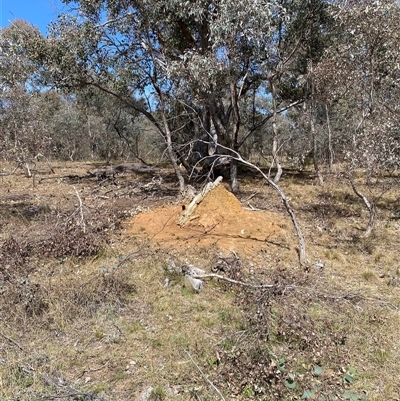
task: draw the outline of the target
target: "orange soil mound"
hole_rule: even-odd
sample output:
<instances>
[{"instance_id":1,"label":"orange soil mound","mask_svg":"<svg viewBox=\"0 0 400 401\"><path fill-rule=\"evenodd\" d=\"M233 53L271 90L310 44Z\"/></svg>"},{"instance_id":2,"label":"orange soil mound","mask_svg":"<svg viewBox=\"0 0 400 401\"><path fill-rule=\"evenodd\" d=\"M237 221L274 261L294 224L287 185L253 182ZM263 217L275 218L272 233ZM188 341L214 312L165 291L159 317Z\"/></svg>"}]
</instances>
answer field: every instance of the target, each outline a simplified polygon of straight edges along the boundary
<instances>
[{"instance_id":1,"label":"orange soil mound","mask_svg":"<svg viewBox=\"0 0 400 401\"><path fill-rule=\"evenodd\" d=\"M210 191L194 211L184 226L180 227L177 222L184 211L182 206L165 206L150 212L143 213L133 217L128 228L128 233L135 235L147 234L150 240L162 246L177 248L190 248L195 247L208 248L215 246L222 251L234 251L240 254L251 255L258 252L272 243L283 242L282 235L287 224L285 220L267 212L245 210L237 198L222 185L218 186Z\"/></svg>"}]
</instances>

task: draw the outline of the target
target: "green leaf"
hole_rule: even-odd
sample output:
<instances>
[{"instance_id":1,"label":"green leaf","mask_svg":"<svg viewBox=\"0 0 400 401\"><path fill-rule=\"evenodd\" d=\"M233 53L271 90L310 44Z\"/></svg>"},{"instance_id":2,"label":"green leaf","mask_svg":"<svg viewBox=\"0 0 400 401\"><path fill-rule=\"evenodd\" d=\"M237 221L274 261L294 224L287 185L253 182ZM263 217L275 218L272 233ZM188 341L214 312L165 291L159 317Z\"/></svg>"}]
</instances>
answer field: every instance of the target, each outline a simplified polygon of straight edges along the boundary
<instances>
[{"instance_id":1,"label":"green leaf","mask_svg":"<svg viewBox=\"0 0 400 401\"><path fill-rule=\"evenodd\" d=\"M278 368L281 372L285 373L286 372L285 363L285 359L280 359L278 363Z\"/></svg>"},{"instance_id":2,"label":"green leaf","mask_svg":"<svg viewBox=\"0 0 400 401\"><path fill-rule=\"evenodd\" d=\"M347 384L350 384L354 381L354 377L349 374L345 374L343 377L343 381Z\"/></svg>"},{"instance_id":3,"label":"green leaf","mask_svg":"<svg viewBox=\"0 0 400 401\"><path fill-rule=\"evenodd\" d=\"M296 387L296 383L292 378L288 378L285 382L285 386L290 389L294 389Z\"/></svg>"},{"instance_id":4,"label":"green leaf","mask_svg":"<svg viewBox=\"0 0 400 401\"><path fill-rule=\"evenodd\" d=\"M322 375L323 369L321 366L315 365L317 366L314 366L313 374L317 376L319 376L321 373Z\"/></svg>"},{"instance_id":5,"label":"green leaf","mask_svg":"<svg viewBox=\"0 0 400 401\"><path fill-rule=\"evenodd\" d=\"M349 400L354 401L358 401L360 400L357 394L355 394L347 391L343 394L343 398Z\"/></svg>"}]
</instances>

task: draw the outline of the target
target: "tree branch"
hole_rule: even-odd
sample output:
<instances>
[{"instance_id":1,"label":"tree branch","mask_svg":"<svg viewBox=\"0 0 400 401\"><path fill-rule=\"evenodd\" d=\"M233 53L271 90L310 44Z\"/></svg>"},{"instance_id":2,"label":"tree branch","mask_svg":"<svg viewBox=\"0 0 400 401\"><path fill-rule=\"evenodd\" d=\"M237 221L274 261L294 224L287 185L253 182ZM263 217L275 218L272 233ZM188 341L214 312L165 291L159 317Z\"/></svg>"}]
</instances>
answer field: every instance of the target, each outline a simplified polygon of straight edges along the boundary
<instances>
[{"instance_id":1,"label":"tree branch","mask_svg":"<svg viewBox=\"0 0 400 401\"><path fill-rule=\"evenodd\" d=\"M220 147L230 151L232 155L225 155L223 157L232 158L245 165L259 172L262 176L267 182L280 196L283 204L291 219L295 229L298 240L299 248L299 261L302 266L309 266L310 262L306 258L306 250L304 237L293 210L290 205L288 200L286 196L280 187L272 180L257 166L252 163L247 161L242 158L240 154L236 151L219 144Z\"/></svg>"},{"instance_id":2,"label":"tree branch","mask_svg":"<svg viewBox=\"0 0 400 401\"><path fill-rule=\"evenodd\" d=\"M366 228L366 230L364 234L364 237L368 237L371 233L374 227L377 215L376 210L375 202L370 202L367 198L356 186L353 178L351 174L347 174L347 177L355 194L363 201L370 215L368 224Z\"/></svg>"},{"instance_id":3,"label":"tree branch","mask_svg":"<svg viewBox=\"0 0 400 401\"><path fill-rule=\"evenodd\" d=\"M245 143L248 138L253 132L267 123L274 115L273 111L272 113L268 113L260 122L255 124L244 136L239 142L238 145L238 149ZM288 105L276 111L276 114L280 114L294 106L302 103L303 99L290 103L289 105Z\"/></svg>"}]
</instances>

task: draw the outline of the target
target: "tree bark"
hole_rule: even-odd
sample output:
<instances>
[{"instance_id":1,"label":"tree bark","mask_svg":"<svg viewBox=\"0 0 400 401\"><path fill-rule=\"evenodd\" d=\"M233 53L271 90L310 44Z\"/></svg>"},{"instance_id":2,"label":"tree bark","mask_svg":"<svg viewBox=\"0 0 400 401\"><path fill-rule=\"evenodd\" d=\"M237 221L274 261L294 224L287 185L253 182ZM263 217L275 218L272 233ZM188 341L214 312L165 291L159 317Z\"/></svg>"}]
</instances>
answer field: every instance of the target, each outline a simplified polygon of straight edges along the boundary
<instances>
[{"instance_id":1,"label":"tree bark","mask_svg":"<svg viewBox=\"0 0 400 401\"><path fill-rule=\"evenodd\" d=\"M231 187L231 191L235 194L237 194L239 191L238 176L238 164L236 159L234 158L232 158L230 162L230 173Z\"/></svg>"},{"instance_id":2,"label":"tree bark","mask_svg":"<svg viewBox=\"0 0 400 401\"><path fill-rule=\"evenodd\" d=\"M164 130L159 126L158 122L156 126L164 137L167 147L167 151L172 164L173 168L178 180L180 193L183 196L185 192L185 181L180 170L178 163L177 156L174 151L172 141L172 136L166 116L166 109L165 104L164 95L160 87L153 82L153 85L157 92L159 96L160 106L162 119Z\"/></svg>"},{"instance_id":3,"label":"tree bark","mask_svg":"<svg viewBox=\"0 0 400 401\"><path fill-rule=\"evenodd\" d=\"M238 138L241 121L239 109L239 96L237 90L236 83L232 82L230 86L231 94L231 101L233 113L233 118L234 126L232 134L232 143L231 145L237 154L238 148ZM239 193L238 174L238 165L236 159L232 158L231 160L230 167L231 191L235 194Z\"/></svg>"},{"instance_id":4,"label":"tree bark","mask_svg":"<svg viewBox=\"0 0 400 401\"><path fill-rule=\"evenodd\" d=\"M310 120L310 128L313 144L313 162L314 170L320 183L321 187L324 183L323 177L319 168L318 157L318 144L316 135L314 119L312 111L313 111L313 107L311 105L309 114Z\"/></svg>"}]
</instances>

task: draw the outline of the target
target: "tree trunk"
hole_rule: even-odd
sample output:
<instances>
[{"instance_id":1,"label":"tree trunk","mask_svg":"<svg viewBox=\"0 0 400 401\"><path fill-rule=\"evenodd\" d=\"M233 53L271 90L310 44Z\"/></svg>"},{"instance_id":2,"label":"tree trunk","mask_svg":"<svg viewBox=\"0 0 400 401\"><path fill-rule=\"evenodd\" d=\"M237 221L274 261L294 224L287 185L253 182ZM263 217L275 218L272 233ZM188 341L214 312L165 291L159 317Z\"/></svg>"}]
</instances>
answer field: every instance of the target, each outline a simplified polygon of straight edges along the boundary
<instances>
[{"instance_id":1,"label":"tree trunk","mask_svg":"<svg viewBox=\"0 0 400 401\"><path fill-rule=\"evenodd\" d=\"M230 169L231 189L234 194L237 194L239 191L238 176L238 164L235 158L238 150L238 138L241 122L240 114L239 109L239 96L235 82L231 82L230 88L231 96L231 101L233 114L233 118L234 126L231 138L231 146L235 152L231 160Z\"/></svg>"},{"instance_id":2,"label":"tree trunk","mask_svg":"<svg viewBox=\"0 0 400 401\"><path fill-rule=\"evenodd\" d=\"M273 163L275 162L277 169L277 171L273 180L276 184L279 182L283 172L282 167L279 160L278 153L278 136L276 128L276 123L274 120L272 124L273 132L273 145L272 149L273 159Z\"/></svg>"},{"instance_id":3,"label":"tree trunk","mask_svg":"<svg viewBox=\"0 0 400 401\"><path fill-rule=\"evenodd\" d=\"M321 186L324 184L323 177L321 173L319 168L318 157L318 144L316 135L315 126L312 110L312 108L310 108L310 129L312 137L313 145L313 160L314 170L318 178L319 182Z\"/></svg>"},{"instance_id":4,"label":"tree trunk","mask_svg":"<svg viewBox=\"0 0 400 401\"><path fill-rule=\"evenodd\" d=\"M174 150L173 150L171 133L167 122L164 113L162 113L163 117L164 124L166 137L167 150L168 154L173 166L174 170L175 173L178 179L180 193L183 195L185 192L185 182L180 170Z\"/></svg>"},{"instance_id":5,"label":"tree trunk","mask_svg":"<svg viewBox=\"0 0 400 401\"><path fill-rule=\"evenodd\" d=\"M308 81L310 93L309 108L309 123L311 135L313 146L313 161L314 169L319 181L320 185L324 185L323 177L321 173L319 168L318 157L318 144L316 134L314 118L315 106L315 102L314 85L312 76L313 70L313 65L312 60L309 60L309 66L308 64L309 72L309 77Z\"/></svg>"},{"instance_id":6,"label":"tree trunk","mask_svg":"<svg viewBox=\"0 0 400 401\"><path fill-rule=\"evenodd\" d=\"M276 175L273 180L277 185L281 177L282 173L282 167L279 160L278 151L278 142L277 119L276 95L275 85L273 79L269 79L272 96L273 114L272 120L273 142L272 152L273 158L273 165L275 162L277 169Z\"/></svg>"},{"instance_id":7,"label":"tree trunk","mask_svg":"<svg viewBox=\"0 0 400 401\"><path fill-rule=\"evenodd\" d=\"M329 111L328 104L325 104L326 121L327 125L328 137L328 161L329 173L333 173L333 168L334 154L332 142L332 136L330 122Z\"/></svg>"},{"instance_id":8,"label":"tree trunk","mask_svg":"<svg viewBox=\"0 0 400 401\"><path fill-rule=\"evenodd\" d=\"M230 171L231 187L231 191L235 194L237 194L239 191L238 176L237 167L238 169L238 164L236 159L234 158L232 158L230 162Z\"/></svg>"},{"instance_id":9,"label":"tree trunk","mask_svg":"<svg viewBox=\"0 0 400 401\"><path fill-rule=\"evenodd\" d=\"M174 151L172 141L172 137L165 112L166 108L165 107L165 103L162 91L156 85L155 87L159 95L161 110L161 114L164 128L164 132L158 124L156 126L160 132L164 137L167 147L167 151L172 164L179 183L179 189L182 196L184 195L185 191L185 181L180 170L177 159L177 156Z\"/></svg>"}]
</instances>

